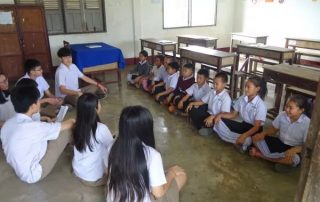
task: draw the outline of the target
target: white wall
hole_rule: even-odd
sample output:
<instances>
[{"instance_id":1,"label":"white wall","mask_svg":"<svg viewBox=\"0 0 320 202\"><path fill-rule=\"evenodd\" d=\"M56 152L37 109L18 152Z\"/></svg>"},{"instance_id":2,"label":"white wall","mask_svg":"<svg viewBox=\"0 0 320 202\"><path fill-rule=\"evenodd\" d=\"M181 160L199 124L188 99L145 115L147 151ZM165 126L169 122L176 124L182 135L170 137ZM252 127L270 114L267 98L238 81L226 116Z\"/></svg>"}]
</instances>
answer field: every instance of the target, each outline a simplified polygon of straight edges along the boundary
<instances>
[{"instance_id":1,"label":"white wall","mask_svg":"<svg viewBox=\"0 0 320 202\"><path fill-rule=\"evenodd\" d=\"M194 28L163 29L162 0L105 0L107 31L106 33L92 34L57 35L49 37L50 41L51 52L53 60L53 64L57 65L59 61L56 55L58 48L61 47L63 39L72 43L80 43L102 41L120 48L123 51L124 57L129 58L136 57L140 49L140 38L146 38L150 37L164 39L177 40L176 37L179 34L193 34L213 36L219 38L218 43L218 47L227 47L230 39L230 33L232 32L233 22L234 0L218 0L217 26L202 27Z\"/></svg>"},{"instance_id":2,"label":"white wall","mask_svg":"<svg viewBox=\"0 0 320 202\"><path fill-rule=\"evenodd\" d=\"M14 4L14 0L0 0L0 3L3 4Z\"/></svg>"},{"instance_id":3,"label":"white wall","mask_svg":"<svg viewBox=\"0 0 320 202\"><path fill-rule=\"evenodd\" d=\"M234 20L233 30L236 32L240 31L249 32L254 32L263 33L269 35L268 44L274 45L283 46L285 42L284 37L290 36L294 37L311 38L320 39L320 1L304 0L286 0L281 4L276 0L272 3L267 3L263 0L259 0L256 4L251 3L251 0L236 0Z\"/></svg>"}]
</instances>

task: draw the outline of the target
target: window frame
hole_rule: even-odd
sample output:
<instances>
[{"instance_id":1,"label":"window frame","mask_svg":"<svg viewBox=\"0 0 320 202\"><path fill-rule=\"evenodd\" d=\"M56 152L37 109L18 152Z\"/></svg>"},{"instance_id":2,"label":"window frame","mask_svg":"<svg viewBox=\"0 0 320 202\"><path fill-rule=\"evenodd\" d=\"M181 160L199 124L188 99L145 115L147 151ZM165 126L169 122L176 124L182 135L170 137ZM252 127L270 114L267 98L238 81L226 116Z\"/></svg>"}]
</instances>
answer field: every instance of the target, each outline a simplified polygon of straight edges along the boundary
<instances>
[{"instance_id":1,"label":"window frame","mask_svg":"<svg viewBox=\"0 0 320 202\"><path fill-rule=\"evenodd\" d=\"M106 18L105 1L103 0L98 0L101 2L101 6L102 16L101 14L102 20L102 30L100 31L92 31L72 32L67 32L67 24L66 19L65 8L64 4L65 4L64 0L58 0L60 4L60 11L61 9L63 28L63 32L55 33L49 33L49 31L47 31L47 32L49 36L62 35L82 34L95 33L106 33L107 31ZM32 4L28 4L20 3L20 1L18 0L14 0L14 3L17 5L42 5L44 10L45 16L44 16L46 20L46 10L44 7L43 0L34 0L38 3ZM84 7L85 2L84 0L80 0L80 4L81 8L80 11L84 13L85 13L85 9L82 9L82 7ZM47 26L47 22L45 22L46 23L46 27L48 30Z\"/></svg>"},{"instance_id":2,"label":"window frame","mask_svg":"<svg viewBox=\"0 0 320 202\"><path fill-rule=\"evenodd\" d=\"M213 24L207 25L191 25L192 19L192 0L188 0L188 26L170 27L165 27L164 22L164 14L165 16L164 9L164 0L162 0L162 27L164 30L169 29L178 29L189 28L204 27L208 27L217 26L217 14L218 0L215 0L215 7L214 20ZM191 8L190 6L191 4Z\"/></svg>"}]
</instances>

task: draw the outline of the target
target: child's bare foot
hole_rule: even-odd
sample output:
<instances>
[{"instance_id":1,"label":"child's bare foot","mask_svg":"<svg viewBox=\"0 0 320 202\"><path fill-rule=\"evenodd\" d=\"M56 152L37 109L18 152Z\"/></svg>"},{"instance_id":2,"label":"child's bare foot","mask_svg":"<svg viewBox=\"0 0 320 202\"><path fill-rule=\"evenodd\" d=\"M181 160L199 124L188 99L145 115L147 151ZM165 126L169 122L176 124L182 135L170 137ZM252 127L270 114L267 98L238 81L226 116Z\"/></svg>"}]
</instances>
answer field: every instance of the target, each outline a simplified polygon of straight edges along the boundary
<instances>
[{"instance_id":1,"label":"child's bare foot","mask_svg":"<svg viewBox=\"0 0 320 202\"><path fill-rule=\"evenodd\" d=\"M173 113L177 111L176 107L172 105L168 107L168 111L171 113Z\"/></svg>"},{"instance_id":2,"label":"child's bare foot","mask_svg":"<svg viewBox=\"0 0 320 202\"><path fill-rule=\"evenodd\" d=\"M261 157L262 155L258 149L254 147L252 147L249 151L249 155L253 157Z\"/></svg>"}]
</instances>

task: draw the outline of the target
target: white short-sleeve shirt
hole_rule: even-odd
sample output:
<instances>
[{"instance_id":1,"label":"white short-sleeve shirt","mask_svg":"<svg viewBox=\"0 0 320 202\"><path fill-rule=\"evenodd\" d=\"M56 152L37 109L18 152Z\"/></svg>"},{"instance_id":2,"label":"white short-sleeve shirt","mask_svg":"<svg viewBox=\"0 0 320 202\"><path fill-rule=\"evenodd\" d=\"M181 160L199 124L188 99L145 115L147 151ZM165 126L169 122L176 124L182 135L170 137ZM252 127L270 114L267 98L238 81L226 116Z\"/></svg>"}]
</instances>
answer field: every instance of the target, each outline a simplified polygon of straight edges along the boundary
<instances>
[{"instance_id":1,"label":"white short-sleeve shirt","mask_svg":"<svg viewBox=\"0 0 320 202\"><path fill-rule=\"evenodd\" d=\"M310 123L310 120L306 115L302 114L297 121L293 122L292 123L290 119L287 115L286 112L282 111L276 118L272 123L272 124L275 128L279 129L279 139L284 143L291 146L299 146L303 145L306 140Z\"/></svg>"},{"instance_id":2,"label":"white short-sleeve shirt","mask_svg":"<svg viewBox=\"0 0 320 202\"><path fill-rule=\"evenodd\" d=\"M150 192L152 187L155 187L163 185L167 183L163 167L162 159L160 153L153 148L143 144L144 146L144 152L146 157L147 167L149 174ZM107 154L105 160L105 166L108 167L108 161L109 153L111 149L112 145L107 149ZM114 201L113 198L113 193L111 192L112 193L109 192L107 196L107 202L111 202ZM143 202L151 202L151 200L148 196L144 198ZM146 196L150 195L152 193L146 193Z\"/></svg>"},{"instance_id":3,"label":"white short-sleeve shirt","mask_svg":"<svg viewBox=\"0 0 320 202\"><path fill-rule=\"evenodd\" d=\"M186 92L189 96L193 96L193 100L198 101L210 92L211 90L210 86L206 83L200 87L199 87L198 83L194 83L193 85L186 90Z\"/></svg>"},{"instance_id":4,"label":"white short-sleeve shirt","mask_svg":"<svg viewBox=\"0 0 320 202\"><path fill-rule=\"evenodd\" d=\"M40 93L40 99L43 98L45 91L47 91L49 88L50 87L46 80L45 80L43 76L40 76L35 79L35 80L38 85L37 87ZM30 80L30 76L26 73L24 76L19 79L20 80L24 78L29 78Z\"/></svg>"},{"instance_id":5,"label":"white short-sleeve shirt","mask_svg":"<svg viewBox=\"0 0 320 202\"><path fill-rule=\"evenodd\" d=\"M107 126L98 122L95 135L97 141L96 142L92 136L91 137L92 152L88 147L82 153L77 150L74 145L74 155L72 163L73 169L75 175L84 180L93 182L99 180L103 175L105 170L104 161L106 150L110 143L112 142L113 138L111 133Z\"/></svg>"},{"instance_id":6,"label":"white short-sleeve shirt","mask_svg":"<svg viewBox=\"0 0 320 202\"><path fill-rule=\"evenodd\" d=\"M211 90L210 92L201 99L201 101L208 104L208 113L212 115L216 115L222 112L230 112L231 104L231 99L227 91L225 90L224 90L218 94L217 94L216 90Z\"/></svg>"},{"instance_id":7,"label":"white short-sleeve shirt","mask_svg":"<svg viewBox=\"0 0 320 202\"><path fill-rule=\"evenodd\" d=\"M61 128L61 123L52 123L38 122L34 121L27 115L19 113L4 123L1 132L1 137L2 145L7 161L13 168L18 177L23 181L29 183L33 183L37 182L41 178L42 172L42 168L39 163L46 153L48 140L53 140L58 138Z\"/></svg>"},{"instance_id":8,"label":"white short-sleeve shirt","mask_svg":"<svg viewBox=\"0 0 320 202\"><path fill-rule=\"evenodd\" d=\"M178 70L177 72L171 75L168 75L168 76L165 82L166 86L166 89L171 88L176 89L180 73Z\"/></svg>"},{"instance_id":9,"label":"white short-sleeve shirt","mask_svg":"<svg viewBox=\"0 0 320 202\"><path fill-rule=\"evenodd\" d=\"M253 98L254 99L249 102L248 100L248 96L242 95L244 96L239 97L234 106L234 110L238 112L243 121L245 121L245 122L253 125L256 120L262 121L261 125L263 125L266 119L267 112L267 108L263 100L258 95Z\"/></svg>"},{"instance_id":10,"label":"white short-sleeve shirt","mask_svg":"<svg viewBox=\"0 0 320 202\"><path fill-rule=\"evenodd\" d=\"M80 91L79 86L79 78L82 78L84 75L78 68L75 64L72 64L68 67L65 65L61 63L57 69L55 75L55 88L56 96L59 97L65 97L66 95L61 93L59 87L61 86L65 86L66 88L67 89L76 91Z\"/></svg>"},{"instance_id":11,"label":"white short-sleeve shirt","mask_svg":"<svg viewBox=\"0 0 320 202\"><path fill-rule=\"evenodd\" d=\"M165 67L162 65L159 67L158 73L157 71L157 74L155 74L154 79L154 81L159 81L163 80L161 81L166 81L166 80L168 76L168 74Z\"/></svg>"}]
</instances>

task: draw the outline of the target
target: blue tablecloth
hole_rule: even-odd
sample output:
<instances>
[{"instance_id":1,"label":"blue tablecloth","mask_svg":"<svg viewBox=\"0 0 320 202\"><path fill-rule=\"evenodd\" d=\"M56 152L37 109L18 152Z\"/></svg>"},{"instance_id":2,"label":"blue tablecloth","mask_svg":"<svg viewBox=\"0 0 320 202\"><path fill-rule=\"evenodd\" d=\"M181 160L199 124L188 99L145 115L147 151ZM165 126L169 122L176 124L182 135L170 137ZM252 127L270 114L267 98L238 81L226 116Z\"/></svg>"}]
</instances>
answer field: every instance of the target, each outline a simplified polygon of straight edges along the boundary
<instances>
[{"instance_id":1,"label":"blue tablecloth","mask_svg":"<svg viewBox=\"0 0 320 202\"><path fill-rule=\"evenodd\" d=\"M76 64L80 71L83 71L83 68L99 65L107 64L111 63L118 62L118 64L119 68L123 69L125 66L125 61L121 50L120 49L101 42L96 42L98 43L75 44L71 44L70 47L72 51L73 63Z\"/></svg>"}]
</instances>

